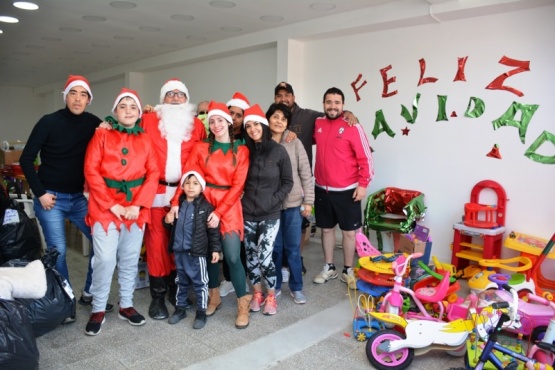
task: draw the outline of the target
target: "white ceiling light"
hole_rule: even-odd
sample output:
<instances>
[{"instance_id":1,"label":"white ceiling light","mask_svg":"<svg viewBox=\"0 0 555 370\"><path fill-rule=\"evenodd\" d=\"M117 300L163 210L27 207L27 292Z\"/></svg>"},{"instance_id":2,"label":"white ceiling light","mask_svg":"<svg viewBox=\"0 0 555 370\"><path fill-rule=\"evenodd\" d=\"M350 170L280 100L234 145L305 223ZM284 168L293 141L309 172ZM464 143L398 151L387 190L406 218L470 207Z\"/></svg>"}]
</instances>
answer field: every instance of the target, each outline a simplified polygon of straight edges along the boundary
<instances>
[{"instance_id":1,"label":"white ceiling light","mask_svg":"<svg viewBox=\"0 0 555 370\"><path fill-rule=\"evenodd\" d=\"M336 5L329 3L314 3L310 5L310 7L312 10L316 10L323 11L335 9Z\"/></svg>"},{"instance_id":2,"label":"white ceiling light","mask_svg":"<svg viewBox=\"0 0 555 370\"><path fill-rule=\"evenodd\" d=\"M280 16L264 15L266 16L261 16L260 19L265 22L280 22L284 20L284 18Z\"/></svg>"},{"instance_id":3,"label":"white ceiling light","mask_svg":"<svg viewBox=\"0 0 555 370\"><path fill-rule=\"evenodd\" d=\"M36 10L40 7L39 6L33 3L29 2L14 2L13 5L14 6L17 8L27 10Z\"/></svg>"},{"instance_id":4,"label":"white ceiling light","mask_svg":"<svg viewBox=\"0 0 555 370\"><path fill-rule=\"evenodd\" d=\"M13 17L7 16L0 16L0 22L9 23L18 23L19 21L18 19Z\"/></svg>"},{"instance_id":5,"label":"white ceiling light","mask_svg":"<svg viewBox=\"0 0 555 370\"><path fill-rule=\"evenodd\" d=\"M3 32L0 28L0 34L4 33Z\"/></svg>"},{"instance_id":6,"label":"white ceiling light","mask_svg":"<svg viewBox=\"0 0 555 370\"><path fill-rule=\"evenodd\" d=\"M134 3L126 1L114 1L110 3L111 6L118 9L131 9L136 7L138 6Z\"/></svg>"},{"instance_id":7,"label":"white ceiling light","mask_svg":"<svg viewBox=\"0 0 555 370\"><path fill-rule=\"evenodd\" d=\"M219 0L209 2L210 6L218 8L230 8L235 7L236 4L235 3L231 1Z\"/></svg>"}]
</instances>

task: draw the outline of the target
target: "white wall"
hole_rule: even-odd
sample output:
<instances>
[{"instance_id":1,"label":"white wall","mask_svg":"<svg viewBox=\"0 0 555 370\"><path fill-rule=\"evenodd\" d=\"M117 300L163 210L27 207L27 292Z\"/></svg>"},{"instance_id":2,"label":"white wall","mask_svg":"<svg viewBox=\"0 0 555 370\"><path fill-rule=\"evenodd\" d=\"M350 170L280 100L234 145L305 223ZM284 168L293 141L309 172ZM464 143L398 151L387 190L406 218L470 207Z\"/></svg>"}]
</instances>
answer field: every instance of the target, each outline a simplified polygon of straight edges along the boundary
<instances>
[{"instance_id":1,"label":"white wall","mask_svg":"<svg viewBox=\"0 0 555 370\"><path fill-rule=\"evenodd\" d=\"M544 129L555 134L552 83L555 79L555 71L552 63L555 52L551 36L555 34L555 6L543 8L429 25L347 36L305 43L304 54L305 60L303 82L305 89L300 105L321 108L323 91L332 86L338 86L346 95L346 109L352 110L360 119L374 149L375 179L369 189L369 193L388 186L419 190L426 194L427 214L424 224L431 228L434 254L444 260L450 260L451 252L449 246L453 239L452 224L460 220L474 184L485 179L495 180L505 188L509 200L506 215L506 228L548 238L554 233L555 166L533 162L524 156L525 151ZM491 122L503 114L513 102L541 105L528 126L525 146L520 141L517 127L504 127L494 130ZM503 55L520 60L529 60L531 71L508 78L504 83L522 91L525 96L519 97L506 91L486 90L486 86L499 75L513 69L497 63ZM375 141L372 135L375 111L383 109L389 125L397 135L393 138L382 132ZM410 109L416 93L421 93L418 118L415 124L408 124L400 115L402 103ZM470 97L478 97L485 101L485 113L477 119L465 118L464 114ZM379 69L392 65L388 78L396 76L396 82L390 85L389 91L398 90L398 95L382 99L383 84ZM448 121L437 122L437 95L447 95ZM453 82L457 68L457 58L467 56L466 65L466 82ZM357 103L350 84L360 72L368 84L358 92L362 99ZM437 77L438 82L417 86L420 75L419 61L422 57L426 60L426 77ZM495 143L499 145L503 160L485 157ZM547 142L541 152L545 155L555 155L555 147ZM492 204L497 200L487 192L482 202ZM401 128L410 128L409 136L402 136ZM456 111L458 118L450 118L451 111Z\"/></svg>"},{"instance_id":2,"label":"white wall","mask_svg":"<svg viewBox=\"0 0 555 370\"><path fill-rule=\"evenodd\" d=\"M31 88L17 87L2 87L0 90L0 106L3 113L0 117L0 141L12 141L19 140L26 141L32 127L42 115L42 109L44 99L33 95Z\"/></svg>"}]
</instances>

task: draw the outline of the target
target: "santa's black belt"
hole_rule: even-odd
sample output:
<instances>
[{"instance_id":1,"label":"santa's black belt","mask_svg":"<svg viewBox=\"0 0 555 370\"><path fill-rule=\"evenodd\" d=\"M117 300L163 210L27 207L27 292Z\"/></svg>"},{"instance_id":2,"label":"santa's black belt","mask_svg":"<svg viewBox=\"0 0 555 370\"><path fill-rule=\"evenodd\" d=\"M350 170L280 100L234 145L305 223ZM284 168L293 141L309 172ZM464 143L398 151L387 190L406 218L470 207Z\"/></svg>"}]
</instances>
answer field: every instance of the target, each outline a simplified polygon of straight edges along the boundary
<instances>
[{"instance_id":1,"label":"santa's black belt","mask_svg":"<svg viewBox=\"0 0 555 370\"><path fill-rule=\"evenodd\" d=\"M179 184L179 182L168 182L160 180L159 179L159 184L161 185L173 187L177 187Z\"/></svg>"}]
</instances>

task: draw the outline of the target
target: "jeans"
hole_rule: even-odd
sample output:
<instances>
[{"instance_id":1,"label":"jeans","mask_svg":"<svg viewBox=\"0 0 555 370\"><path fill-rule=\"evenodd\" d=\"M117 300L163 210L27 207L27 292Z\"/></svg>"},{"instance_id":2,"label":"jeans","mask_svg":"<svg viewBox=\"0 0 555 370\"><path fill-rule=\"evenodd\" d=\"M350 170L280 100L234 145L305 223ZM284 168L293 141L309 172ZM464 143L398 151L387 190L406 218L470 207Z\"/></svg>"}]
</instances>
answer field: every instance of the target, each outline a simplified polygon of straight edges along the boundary
<instances>
[{"instance_id":1,"label":"jeans","mask_svg":"<svg viewBox=\"0 0 555 370\"><path fill-rule=\"evenodd\" d=\"M45 210L36 196L34 199L34 208L35 214L43 230L46 244L49 249L54 248L60 253L57 259L55 269L70 282L66 258L67 247L65 229L65 218L71 222L91 241L91 228L85 224L85 217L88 211L88 204L87 200L82 193L63 193L47 190L47 193L56 195L56 202L54 207L50 210ZM88 269L85 286L85 291L88 292L92 281L92 272L91 263L93 256L92 248L89 255Z\"/></svg>"},{"instance_id":2,"label":"jeans","mask_svg":"<svg viewBox=\"0 0 555 370\"><path fill-rule=\"evenodd\" d=\"M302 216L300 212L300 207L293 207L281 211L281 219L280 228L276 237L272 256L276 268L277 276L276 289L281 289L282 280L281 269L284 254L289 266L290 275L289 286L291 291L302 291L303 287L302 274L302 265L300 244L302 232Z\"/></svg>"}]
</instances>

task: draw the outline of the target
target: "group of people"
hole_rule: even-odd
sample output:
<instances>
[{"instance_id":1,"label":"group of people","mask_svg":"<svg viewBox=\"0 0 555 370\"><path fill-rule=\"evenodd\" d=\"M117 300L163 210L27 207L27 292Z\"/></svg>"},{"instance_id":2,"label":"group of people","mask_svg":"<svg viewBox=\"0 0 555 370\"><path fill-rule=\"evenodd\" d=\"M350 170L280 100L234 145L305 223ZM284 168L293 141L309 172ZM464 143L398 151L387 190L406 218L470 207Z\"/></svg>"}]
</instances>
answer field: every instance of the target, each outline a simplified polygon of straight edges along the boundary
<instances>
[{"instance_id":1,"label":"group of people","mask_svg":"<svg viewBox=\"0 0 555 370\"><path fill-rule=\"evenodd\" d=\"M78 303L93 306L85 331L86 335L97 335L113 306L108 300L114 269L118 267L119 299L119 317L133 325L143 325L147 320L133 307L133 292L141 247L144 241L150 284L151 301L148 314L151 318L177 324L194 304L188 297L189 287L195 291L196 312L192 328L201 329L222 304L220 288L226 283L237 295L236 327L241 330L249 325L250 313L262 310L266 316L277 313L277 296L281 295L282 265L288 266L290 294L296 304L304 304L302 245L307 228L303 220L315 210L316 225L321 228L325 265L313 282L322 283L339 276L333 263L333 249L335 245L335 226L339 223L343 236L344 268L340 279L354 288L353 264L355 247L355 232L362 224L361 201L373 176L372 155L364 131L351 113L343 111L344 95L338 88L327 89L323 99L324 113L301 108L297 105L291 85L281 82L275 89L275 101L266 112L237 91L227 104L213 101L192 105L186 84L177 79L167 80L161 88L159 105L143 109L138 94L124 87L115 99L111 115L102 120L84 110L93 98L89 82L82 76L69 76L63 91L65 108L41 118L32 130L19 162L35 196L34 208L43 230L47 247L59 250L56 269L69 281L66 257L65 219L73 223L93 242L85 285ZM223 257L224 280L220 285L220 253ZM312 143L316 145L316 163L312 173ZM176 310L170 315L166 306L166 296ZM37 171L33 164L40 153L41 163ZM66 322L76 321L73 314Z\"/></svg>"}]
</instances>

